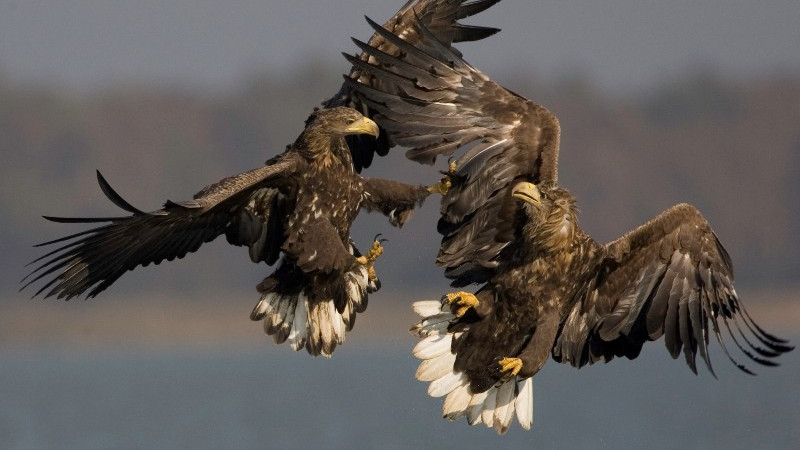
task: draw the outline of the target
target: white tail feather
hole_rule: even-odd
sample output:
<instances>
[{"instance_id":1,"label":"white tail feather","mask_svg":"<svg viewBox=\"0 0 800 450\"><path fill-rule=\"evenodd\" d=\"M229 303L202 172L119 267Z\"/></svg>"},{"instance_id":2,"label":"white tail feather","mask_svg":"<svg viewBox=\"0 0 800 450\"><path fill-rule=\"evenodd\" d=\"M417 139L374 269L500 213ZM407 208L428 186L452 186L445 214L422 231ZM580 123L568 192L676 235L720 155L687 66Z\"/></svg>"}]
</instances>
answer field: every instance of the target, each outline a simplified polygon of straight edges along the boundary
<instances>
[{"instance_id":1,"label":"white tail feather","mask_svg":"<svg viewBox=\"0 0 800 450\"><path fill-rule=\"evenodd\" d=\"M317 321L312 325L317 331L311 335L312 339L318 337L320 341L323 356L329 356L331 351L330 346L335 340L335 336L333 330L333 324L330 310L333 309L335 315L335 308L332 301L326 301L322 303L319 303L314 307L317 312Z\"/></svg>"},{"instance_id":2,"label":"white tail feather","mask_svg":"<svg viewBox=\"0 0 800 450\"><path fill-rule=\"evenodd\" d=\"M334 316L335 334L339 341L343 343L345 339L347 328L344 322L343 314L338 314L334 306L333 308Z\"/></svg>"},{"instance_id":3,"label":"white tail feather","mask_svg":"<svg viewBox=\"0 0 800 450\"><path fill-rule=\"evenodd\" d=\"M502 434L507 431L515 409L513 404L515 391L516 382L505 382L499 386L497 394L496 404L496 408L494 412L494 428L498 433Z\"/></svg>"},{"instance_id":4,"label":"white tail feather","mask_svg":"<svg viewBox=\"0 0 800 450\"><path fill-rule=\"evenodd\" d=\"M472 395L469 390L469 383L465 376L463 383L448 394L443 404L443 417L444 417L450 420L456 420L466 415L468 405L472 397Z\"/></svg>"},{"instance_id":5,"label":"white tail feather","mask_svg":"<svg viewBox=\"0 0 800 450\"><path fill-rule=\"evenodd\" d=\"M296 351L302 349L305 345L308 333L308 301L305 295L301 294L298 299L294 318L288 339L291 347Z\"/></svg>"},{"instance_id":6,"label":"white tail feather","mask_svg":"<svg viewBox=\"0 0 800 450\"><path fill-rule=\"evenodd\" d=\"M330 357L336 347L344 343L347 332L353 327L357 313L362 312L367 308L368 293L377 291L377 284L369 280L368 271L364 266L358 265L345 275L345 291L347 299L342 312L337 311L333 299L310 301L308 294L304 291L294 295L275 291L264 292L251 313L251 320L263 320L265 333L274 337L275 342L279 344L288 340L290 347L296 351L304 348L313 355L320 355Z\"/></svg>"},{"instance_id":7,"label":"white tail feather","mask_svg":"<svg viewBox=\"0 0 800 450\"><path fill-rule=\"evenodd\" d=\"M465 380L463 374L451 372L443 377L431 382L428 389L428 394L433 397L440 397L449 394L454 389L464 383Z\"/></svg>"},{"instance_id":8,"label":"white tail feather","mask_svg":"<svg viewBox=\"0 0 800 450\"><path fill-rule=\"evenodd\" d=\"M263 295L259 301L256 305L251 313L251 320L259 320L263 318L267 311L269 306L269 302L266 298L270 295L277 295L273 293Z\"/></svg>"},{"instance_id":9,"label":"white tail feather","mask_svg":"<svg viewBox=\"0 0 800 450\"><path fill-rule=\"evenodd\" d=\"M455 354L449 352L434 358L425 360L421 363L416 372L416 377L418 380L428 382L433 381L442 377L448 373L452 372L454 363L456 358Z\"/></svg>"},{"instance_id":10,"label":"white tail feather","mask_svg":"<svg viewBox=\"0 0 800 450\"><path fill-rule=\"evenodd\" d=\"M410 331L415 334L421 337L426 337L432 335L439 335L446 334L448 330L447 329L451 322L454 316L451 314L436 314L438 315L431 316L417 323Z\"/></svg>"},{"instance_id":11,"label":"white tail feather","mask_svg":"<svg viewBox=\"0 0 800 450\"><path fill-rule=\"evenodd\" d=\"M442 306L441 301L435 300L430 300L428 301L417 301L412 304L412 308L416 314L424 318L432 316L442 312Z\"/></svg>"},{"instance_id":12,"label":"white tail feather","mask_svg":"<svg viewBox=\"0 0 800 450\"><path fill-rule=\"evenodd\" d=\"M289 295L273 295L274 300L271 305L271 310L264 320L265 333L269 334L273 334L276 342L281 343L282 337L286 335L291 324L291 319L287 320L290 309L294 313L295 306L294 301Z\"/></svg>"},{"instance_id":13,"label":"white tail feather","mask_svg":"<svg viewBox=\"0 0 800 450\"><path fill-rule=\"evenodd\" d=\"M433 397L447 396L443 403L443 416L453 421L465 416L470 425L482 423L502 434L507 431L515 416L522 427L527 430L531 427L533 414L532 379L516 376L481 393L471 393L469 381L464 373L454 371L456 356L451 349L453 340L466 331L462 330L457 333L448 331L448 325L457 318L451 313L449 304L436 300L415 302L412 309L423 318L410 330L421 338L412 351L413 355L422 360L416 372L416 379L429 382L428 394Z\"/></svg>"},{"instance_id":14,"label":"white tail feather","mask_svg":"<svg viewBox=\"0 0 800 450\"><path fill-rule=\"evenodd\" d=\"M481 417L481 413L483 409L483 404L487 397L487 391L482 392L474 394L472 397L468 406L467 417L468 422L470 425L474 425L480 422Z\"/></svg>"},{"instance_id":15,"label":"white tail feather","mask_svg":"<svg viewBox=\"0 0 800 450\"><path fill-rule=\"evenodd\" d=\"M280 330L275 336L276 343L281 343L285 342L291 331L292 326L297 309L297 302L288 302L288 309L286 314L284 317L284 321ZM301 312L305 312L302 309Z\"/></svg>"},{"instance_id":16,"label":"white tail feather","mask_svg":"<svg viewBox=\"0 0 800 450\"><path fill-rule=\"evenodd\" d=\"M531 428L533 417L533 393L532 378L526 378L526 379L518 381L517 385L518 391L516 402L516 417L523 429L528 430Z\"/></svg>"},{"instance_id":17,"label":"white tail feather","mask_svg":"<svg viewBox=\"0 0 800 450\"><path fill-rule=\"evenodd\" d=\"M265 322L269 322L272 329L279 328L283 324L286 314L290 306L291 300L289 296L283 295L278 297L278 299L275 303L272 313L269 317Z\"/></svg>"},{"instance_id":18,"label":"white tail feather","mask_svg":"<svg viewBox=\"0 0 800 450\"><path fill-rule=\"evenodd\" d=\"M484 401L480 420L488 427L493 427L495 414L497 394L498 388L494 386L487 391L487 395Z\"/></svg>"},{"instance_id":19,"label":"white tail feather","mask_svg":"<svg viewBox=\"0 0 800 450\"><path fill-rule=\"evenodd\" d=\"M434 335L423 338L414 348L412 352L414 356L420 359L430 359L450 352L452 341L452 335L447 334L445 335Z\"/></svg>"}]
</instances>

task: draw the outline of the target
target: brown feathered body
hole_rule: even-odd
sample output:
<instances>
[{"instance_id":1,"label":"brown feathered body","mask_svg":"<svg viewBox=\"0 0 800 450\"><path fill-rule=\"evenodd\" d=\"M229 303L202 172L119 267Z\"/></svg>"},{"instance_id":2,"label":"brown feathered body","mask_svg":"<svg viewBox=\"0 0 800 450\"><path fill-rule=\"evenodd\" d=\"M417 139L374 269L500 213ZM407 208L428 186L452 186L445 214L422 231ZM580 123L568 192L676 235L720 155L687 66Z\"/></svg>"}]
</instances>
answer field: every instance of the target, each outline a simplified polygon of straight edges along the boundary
<instances>
[{"instance_id":1,"label":"brown feathered body","mask_svg":"<svg viewBox=\"0 0 800 450\"><path fill-rule=\"evenodd\" d=\"M300 271L290 276L302 278L299 282L284 283L278 288L283 291L315 285L315 289L307 292L313 302L325 297L334 298L338 309L343 308L346 296L341 269L355 267L355 255L342 253L338 248L339 244L346 250L350 245L350 228L358 213L365 196L364 181L354 170L348 148L342 136L332 136L315 130L301 135L291 148L304 156L304 161L297 169L302 175L296 182L291 181L280 186L278 190L287 211L281 218L285 236L283 248L290 256L285 263L290 266L299 266ZM333 255L333 260L322 267L317 267L315 260L323 258L326 254ZM338 239L337 244L326 241L335 235ZM259 286L261 291L268 291L267 282ZM329 226L332 232L326 233Z\"/></svg>"},{"instance_id":2,"label":"brown feathered body","mask_svg":"<svg viewBox=\"0 0 800 450\"><path fill-rule=\"evenodd\" d=\"M289 341L294 349L306 348L311 354L329 355L352 326L356 314L366 308L367 294L379 287L364 265L353 263L360 254L349 239L350 226L359 209L383 212L396 227L408 220L415 206L430 193L425 187L359 176L362 169L370 166L375 154L385 155L394 144L405 145L402 130L393 129L354 87L363 83L379 90L390 85L364 71L364 64L377 56L407 58L392 43L399 39L414 44L422 40L415 25L421 20L443 45L482 39L500 30L493 28L462 24L458 21L487 9L500 0L409 0L383 26L370 22L375 31L367 43L356 41L361 53L347 58L354 64L338 92L323 104L324 110L311 115L301 136L287 151L269 160L266 166L226 178L199 191L190 202L167 202L162 209L147 213L130 205L97 173L102 191L118 206L133 215L125 217L91 218L48 218L57 222L100 223L104 225L41 245L63 242L62 246L38 259L39 264L23 282L25 286L51 276L35 294L69 299L84 293L89 298L101 293L128 270L182 257L222 234L234 245L247 247L251 261L277 265L276 271L257 286L263 296L250 315L253 320L263 320L265 331L279 342ZM355 110L377 121L379 126L368 132L334 132L324 125L328 112ZM431 163L437 154L451 154L452 145L440 145L421 154L408 154L413 160Z\"/></svg>"},{"instance_id":3,"label":"brown feathered body","mask_svg":"<svg viewBox=\"0 0 800 450\"><path fill-rule=\"evenodd\" d=\"M284 255L275 272L257 286L262 298L251 313L251 320L264 320L265 331L274 337L277 343L288 341L294 349L305 348L313 355L330 356L338 345L344 342L346 332L353 328L357 314L366 310L369 293L375 292L380 286L380 281L370 278L368 270L355 261L360 254L350 240L350 227L362 208L385 213L393 225L402 226L414 209L430 193L424 186L406 184L389 180L363 177L355 171L344 134L332 135L323 127L309 127L289 149L304 157L296 169L300 175L281 185L275 194L275 201L286 209L286 213L280 215L285 238L280 248ZM322 110L316 115L324 117L332 110Z\"/></svg>"},{"instance_id":4,"label":"brown feathered body","mask_svg":"<svg viewBox=\"0 0 800 450\"><path fill-rule=\"evenodd\" d=\"M645 342L662 338L673 358L683 353L689 367L695 372L697 354L711 371L708 343L712 335L738 369L753 373L727 351L725 336L749 359L761 365L775 366L774 358L792 349L787 342L764 331L748 315L734 290L732 261L705 218L692 205L678 204L607 245L600 245L579 228L574 197L558 185L559 121L548 109L502 87L466 61L423 22L415 22L414 40L402 40L376 28L386 41L385 52L374 51L354 65L371 76L350 82L356 94L376 113L374 117L398 144L409 147L408 156L433 161L438 154L459 154L449 174L453 185L442 199L438 230L443 236L437 260L454 287L480 286L475 294L454 291L440 300L415 302L414 309L422 318L411 330L421 338L412 353L422 361L415 376L429 383L428 394L445 397L442 414L450 420L465 416L470 424L482 423L505 433L515 415L525 429L532 424L532 377L549 358L578 367L623 356L635 359ZM534 198L514 190L521 184L539 186Z\"/></svg>"},{"instance_id":5,"label":"brown feathered body","mask_svg":"<svg viewBox=\"0 0 800 450\"><path fill-rule=\"evenodd\" d=\"M453 350L457 355L454 369L463 371L469 376L472 392L483 392L504 379L497 363L501 356L515 355L524 361L520 376L529 377L535 374L551 356L551 350L563 318L574 302L587 274L595 266L601 252L601 247L578 227L574 200L565 190L559 190L560 198L549 211L538 211L526 206L517 210L514 219L515 234L495 272L478 296L480 302L475 311L477 315L465 317L461 323L470 330L453 342ZM477 320L480 314L487 320Z\"/></svg>"},{"instance_id":6,"label":"brown feathered body","mask_svg":"<svg viewBox=\"0 0 800 450\"><path fill-rule=\"evenodd\" d=\"M415 310L424 318L412 330L423 338L413 352L423 361L417 372L418 379L431 382L429 393L434 396L445 396L444 416L451 419L466 416L471 424L482 422L503 434L515 415L526 429L532 423L532 378L550 358L578 367L619 357L636 358L646 342L662 338L672 358L682 355L694 373L698 354L713 375L708 343L712 335L736 368L753 375L753 371L733 358L725 343L725 334L749 360L768 367L778 365L773 359L793 349L789 343L763 330L748 314L733 288L732 261L704 217L692 205L678 204L616 240L602 246L580 229L574 197L567 190L544 182L539 201L529 202L507 195L502 208L513 212L504 215L514 229L506 247L496 256L496 265L477 292L477 304L459 316L460 305L433 301L415 302ZM504 369L502 362L508 358L520 360L517 373Z\"/></svg>"},{"instance_id":7,"label":"brown feathered body","mask_svg":"<svg viewBox=\"0 0 800 450\"><path fill-rule=\"evenodd\" d=\"M150 213L136 209L119 196L98 173L101 189L116 205L129 212L132 216L103 218L48 218L57 222L88 223L106 222L102 226L42 244L64 243L61 247L43 256L24 287L48 276L53 276L36 293L68 299L84 294L89 298L99 294L126 272L142 266L182 257L222 234L234 245L247 247L250 258L255 263L277 264L276 270L257 286L262 297L251 313L251 320L263 320L265 331L279 343L286 341L296 350L304 348L313 355L330 355L353 326L357 314L365 310L369 293L378 289L379 282L357 258L361 255L350 240L350 226L361 208L385 213L393 225L401 226L419 203L431 193L423 186L363 177L355 171L345 138L354 134L379 134L377 125L353 109L339 107L316 111L309 117L304 131L286 151L269 160L265 166L226 178L199 191L192 200L181 202L167 201L162 209Z\"/></svg>"}]
</instances>

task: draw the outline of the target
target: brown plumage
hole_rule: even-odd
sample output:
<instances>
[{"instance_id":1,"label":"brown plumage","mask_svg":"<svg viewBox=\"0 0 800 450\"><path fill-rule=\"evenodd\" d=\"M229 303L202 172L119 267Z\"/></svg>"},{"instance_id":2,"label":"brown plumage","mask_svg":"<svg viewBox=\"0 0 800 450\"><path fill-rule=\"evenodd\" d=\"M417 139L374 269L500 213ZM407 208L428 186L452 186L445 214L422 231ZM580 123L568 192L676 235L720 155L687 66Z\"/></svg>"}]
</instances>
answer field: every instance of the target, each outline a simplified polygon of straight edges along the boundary
<instances>
[{"instance_id":1,"label":"brown plumage","mask_svg":"<svg viewBox=\"0 0 800 450\"><path fill-rule=\"evenodd\" d=\"M556 117L545 108L505 89L467 63L419 22L417 28L418 42L391 41L404 59L379 54L363 68L384 84L356 86L356 90L377 114L374 118L414 155L432 155L467 147L450 176L453 186L443 198L439 230L444 236L437 261L456 287L481 284L475 295L463 291L446 295L442 301L415 302L414 309L423 318L412 330L422 338L413 353L422 360L416 378L430 382L429 395L446 397L443 410L448 419L466 417L470 424L483 423L503 434L515 416L526 429L532 422L532 378L550 358L578 367L618 356L636 358L645 342L662 337L673 358L682 353L694 372L698 353L713 374L708 348L711 334L738 368L750 374L750 369L734 360L723 339L725 333L748 358L761 365L776 365L773 359L793 347L758 327L744 309L733 288L732 261L703 216L692 205L680 204L609 244L600 245L579 228L574 197L556 183L560 128Z\"/></svg>"},{"instance_id":2,"label":"brown plumage","mask_svg":"<svg viewBox=\"0 0 800 450\"><path fill-rule=\"evenodd\" d=\"M414 67L425 62L419 60L418 55L405 53L393 43L399 41L409 43L412 47L421 43L424 38L418 31L417 23L424 24L428 33L453 52L459 53L451 44L482 39L498 32L497 28L460 24L458 20L473 16L487 9L501 0L409 0L396 14L382 25L367 19L375 32L366 43L353 38L361 53L354 55L343 54L353 65L338 93L324 103L324 107L349 106L360 111L377 122L382 131L377 143L355 136L348 139L356 170L370 166L375 154L386 155L390 148L396 145L407 147L419 147L407 140L404 131L393 126L396 122L386 121L381 113L383 105L376 105L368 95L363 95L363 88L368 87L379 92L386 91L395 92L396 86L393 80L380 76L374 76L369 64L387 57L397 61L407 69L415 72L409 75L417 78L421 84L436 79L424 73L429 69L418 70ZM423 152L410 151L405 155L411 160L426 164L433 164L437 155L450 155L455 148L448 146L436 146ZM425 118L426 126L439 127L448 121L442 117L430 116Z\"/></svg>"},{"instance_id":3,"label":"brown plumage","mask_svg":"<svg viewBox=\"0 0 800 450\"><path fill-rule=\"evenodd\" d=\"M359 262L356 258L361 256L350 240L350 226L361 208L385 212L396 225L401 226L413 208L429 194L426 187L361 177L354 169L344 136L355 134L378 134L377 125L353 109L341 107L316 111L309 119L305 130L285 152L269 160L266 166L224 179L201 190L188 202L167 201L162 209L147 213L134 208L114 192L98 171L98 180L103 191L116 205L129 212L132 216L105 218L47 218L55 222L100 223L105 225L39 245L65 244L37 260L41 262L32 272L23 288L40 280L48 281L34 294L68 299L84 294L88 297L95 297L126 272L137 267L182 257L223 234L232 245L247 246L252 262L278 263L278 268L257 287L263 296L250 317L254 320L265 319L265 329L279 343L288 339L294 349L306 348L310 354L330 355L353 325L356 314L366 308L367 294L378 288L378 281L368 274L373 258Z\"/></svg>"},{"instance_id":4,"label":"brown plumage","mask_svg":"<svg viewBox=\"0 0 800 450\"><path fill-rule=\"evenodd\" d=\"M68 299L83 294L93 298L126 272L136 267L182 257L224 233L232 245L247 246L252 262L279 263L275 271L257 286L263 296L250 315L253 320L264 320L264 330L280 343L288 340L294 349L306 348L311 354L329 356L351 328L357 314L366 308L367 294L379 287L366 265L353 263L357 259L370 265L380 250L361 256L349 238L350 225L360 208L385 214L393 225L401 226L430 190L388 180L363 178L357 173L369 166L375 154L385 155L394 144L393 133L370 128L365 137L363 130L342 132L347 119L363 120L352 108L369 116L376 114L352 92L353 79L380 89L382 81L369 77L356 63L339 91L323 105L325 109L310 116L305 130L287 152L270 159L265 167L227 178L198 192L190 202L167 202L162 209L148 214L135 208L119 196L98 173L100 188L116 205L133 214L127 217L66 219L47 217L56 222L102 223L106 225L42 244L66 243L35 261L40 263L23 282L25 287L42 279L47 282L34 294ZM371 52L391 51L386 34L417 42L415 21L423 21L442 43L477 40L495 33L498 29L461 25L458 20L478 13L500 0L409 0L366 44L358 42L363 52L352 61L368 60Z\"/></svg>"}]
</instances>

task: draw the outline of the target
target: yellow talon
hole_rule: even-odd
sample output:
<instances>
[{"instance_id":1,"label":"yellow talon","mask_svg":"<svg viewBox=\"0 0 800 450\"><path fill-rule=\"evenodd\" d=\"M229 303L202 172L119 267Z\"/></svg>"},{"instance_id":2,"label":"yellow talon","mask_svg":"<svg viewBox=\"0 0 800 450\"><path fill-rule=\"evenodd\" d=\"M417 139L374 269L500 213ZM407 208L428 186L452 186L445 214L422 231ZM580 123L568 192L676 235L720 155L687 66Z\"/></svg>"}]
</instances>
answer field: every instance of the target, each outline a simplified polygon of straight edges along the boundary
<instances>
[{"instance_id":1,"label":"yellow talon","mask_svg":"<svg viewBox=\"0 0 800 450\"><path fill-rule=\"evenodd\" d=\"M373 262L382 254L384 250L379 240L375 240L367 254L367 259Z\"/></svg>"},{"instance_id":2,"label":"yellow talon","mask_svg":"<svg viewBox=\"0 0 800 450\"><path fill-rule=\"evenodd\" d=\"M427 188L428 192L433 193L437 193L442 195L446 195L452 185L452 183L449 177L446 176L441 179L441 181Z\"/></svg>"},{"instance_id":3,"label":"yellow talon","mask_svg":"<svg viewBox=\"0 0 800 450\"><path fill-rule=\"evenodd\" d=\"M445 300L453 307L458 307L455 313L456 317L461 317L471 308L476 307L479 303L478 299L473 294L462 291L447 294L442 298Z\"/></svg>"},{"instance_id":4,"label":"yellow talon","mask_svg":"<svg viewBox=\"0 0 800 450\"><path fill-rule=\"evenodd\" d=\"M512 357L506 357L498 362L501 368L501 372L505 373L510 372L510 376L516 376L522 368L523 364L522 360L520 358Z\"/></svg>"},{"instance_id":5,"label":"yellow talon","mask_svg":"<svg viewBox=\"0 0 800 450\"><path fill-rule=\"evenodd\" d=\"M428 192L433 193L438 193L442 195L446 195L449 190L452 186L452 182L450 176L451 175L455 174L456 169L456 165L455 161L450 161L448 167L448 172L441 172L446 175L437 183L427 188Z\"/></svg>"},{"instance_id":6,"label":"yellow talon","mask_svg":"<svg viewBox=\"0 0 800 450\"><path fill-rule=\"evenodd\" d=\"M369 280L373 281L378 278L374 267L374 263L384 250L381 244L381 240L376 238L367 254L355 258L356 263L367 267Z\"/></svg>"}]
</instances>

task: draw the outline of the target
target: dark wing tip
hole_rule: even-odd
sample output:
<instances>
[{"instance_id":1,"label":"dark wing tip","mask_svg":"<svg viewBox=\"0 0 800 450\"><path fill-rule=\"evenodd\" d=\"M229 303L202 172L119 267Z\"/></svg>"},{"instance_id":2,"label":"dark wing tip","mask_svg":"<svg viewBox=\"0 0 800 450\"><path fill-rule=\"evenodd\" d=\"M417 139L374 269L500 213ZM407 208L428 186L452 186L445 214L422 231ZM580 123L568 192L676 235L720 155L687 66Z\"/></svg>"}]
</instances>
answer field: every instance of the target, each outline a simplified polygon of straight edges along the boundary
<instances>
[{"instance_id":1,"label":"dark wing tip","mask_svg":"<svg viewBox=\"0 0 800 450\"><path fill-rule=\"evenodd\" d=\"M114 190L103 176L98 169L96 172L98 183L102 191L106 196L110 200L116 205L122 209L132 213L135 215L144 215L146 213L133 206L125 200Z\"/></svg>"},{"instance_id":2,"label":"dark wing tip","mask_svg":"<svg viewBox=\"0 0 800 450\"><path fill-rule=\"evenodd\" d=\"M125 219L125 217L93 217L89 218L75 217L68 217L46 216L41 216L46 220L58 223L89 223L108 222Z\"/></svg>"},{"instance_id":3,"label":"dark wing tip","mask_svg":"<svg viewBox=\"0 0 800 450\"><path fill-rule=\"evenodd\" d=\"M456 28L456 33L453 39L453 43L477 41L491 36L501 31L501 29L492 27L458 25Z\"/></svg>"},{"instance_id":4,"label":"dark wing tip","mask_svg":"<svg viewBox=\"0 0 800 450\"><path fill-rule=\"evenodd\" d=\"M465 18L470 17L483 11L500 2L502 0L476 0L471 2L462 4L457 13L456 19L461 19Z\"/></svg>"}]
</instances>

